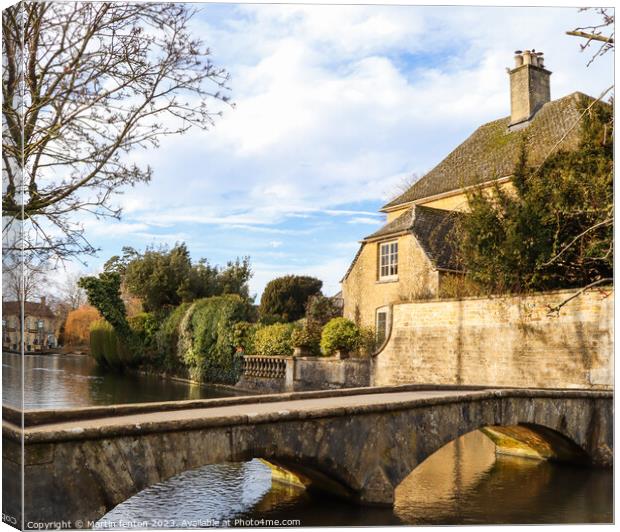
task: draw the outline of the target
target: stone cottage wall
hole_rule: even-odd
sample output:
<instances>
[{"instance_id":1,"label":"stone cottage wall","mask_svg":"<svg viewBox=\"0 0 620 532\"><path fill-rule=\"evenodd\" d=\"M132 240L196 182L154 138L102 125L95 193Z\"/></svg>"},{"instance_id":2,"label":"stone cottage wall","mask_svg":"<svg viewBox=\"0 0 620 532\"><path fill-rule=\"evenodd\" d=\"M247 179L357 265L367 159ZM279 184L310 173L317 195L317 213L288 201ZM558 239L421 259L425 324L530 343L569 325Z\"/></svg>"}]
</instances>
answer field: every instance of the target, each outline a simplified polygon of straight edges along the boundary
<instances>
[{"instance_id":1,"label":"stone cottage wall","mask_svg":"<svg viewBox=\"0 0 620 532\"><path fill-rule=\"evenodd\" d=\"M479 385L560 388L609 388L613 386L613 292L610 288L607 292L589 291L569 302L557 316L549 315L548 306L556 304L575 292L561 291L537 294L526 297L471 298L445 301L435 300L394 305L391 335L383 350L374 358L373 385L382 385L411 383Z\"/></svg>"},{"instance_id":2,"label":"stone cottage wall","mask_svg":"<svg viewBox=\"0 0 620 532\"><path fill-rule=\"evenodd\" d=\"M428 259L413 236L409 234L397 238L399 246L399 279L395 281L378 281L378 242L365 243L350 273L342 284L344 303L344 316L363 326L374 327L376 309L385 306L402 301L436 296L438 288L438 272L433 269ZM383 241L396 240L393 238L387 238Z\"/></svg>"}]
</instances>

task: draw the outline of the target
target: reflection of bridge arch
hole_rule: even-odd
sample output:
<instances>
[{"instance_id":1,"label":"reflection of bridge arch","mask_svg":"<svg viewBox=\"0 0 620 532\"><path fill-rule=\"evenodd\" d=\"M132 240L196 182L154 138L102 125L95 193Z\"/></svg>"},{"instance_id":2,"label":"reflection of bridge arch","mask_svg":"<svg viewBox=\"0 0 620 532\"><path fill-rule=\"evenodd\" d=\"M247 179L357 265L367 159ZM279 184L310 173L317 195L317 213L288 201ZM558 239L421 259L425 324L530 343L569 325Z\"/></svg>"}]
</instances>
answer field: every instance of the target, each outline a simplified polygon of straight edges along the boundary
<instances>
[{"instance_id":1,"label":"reflection of bridge arch","mask_svg":"<svg viewBox=\"0 0 620 532\"><path fill-rule=\"evenodd\" d=\"M588 515L587 522L608 522L612 517L601 508L612 508L613 496L610 489L612 471L608 472L609 476L579 466L560 467L547 461L502 454L495 456L495 445L479 431L474 431L451 442L420 464L396 489L394 513L404 522L418 525L496 523L537 523L580 522Z\"/></svg>"},{"instance_id":2,"label":"reflection of bridge arch","mask_svg":"<svg viewBox=\"0 0 620 532\"><path fill-rule=\"evenodd\" d=\"M587 461L597 464L612 463L612 396L611 392L530 390L465 390L423 391L414 387L398 387L379 393L340 391L273 396L267 399L239 398L172 404L85 409L64 413L65 419L58 424L58 412L26 416L25 452L26 456L25 501L26 521L91 520L99 518L116 505L150 485L161 482L181 472L207 464L263 458L305 475L317 485L367 504L393 504L395 487L426 458L455 438L482 427L491 427L495 438L523 439L522 443L531 444L533 440L523 436L523 423L537 428L538 444L546 446L548 458ZM20 436L17 430L5 421L5 442ZM15 507L15 502L5 499L5 508ZM520 428L506 434L502 426ZM562 435L553 440L548 434Z\"/></svg>"}]
</instances>

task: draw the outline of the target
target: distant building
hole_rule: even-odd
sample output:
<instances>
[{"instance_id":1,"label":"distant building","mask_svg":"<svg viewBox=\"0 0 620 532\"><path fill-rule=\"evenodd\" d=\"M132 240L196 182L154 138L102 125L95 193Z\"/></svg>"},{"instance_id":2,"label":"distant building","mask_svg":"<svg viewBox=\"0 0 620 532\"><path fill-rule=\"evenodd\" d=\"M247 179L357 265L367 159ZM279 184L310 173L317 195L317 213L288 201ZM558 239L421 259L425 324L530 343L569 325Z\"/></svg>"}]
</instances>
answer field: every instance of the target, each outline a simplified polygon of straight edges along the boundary
<instances>
[{"instance_id":1,"label":"distant building","mask_svg":"<svg viewBox=\"0 0 620 532\"><path fill-rule=\"evenodd\" d=\"M41 351L57 347L56 328L56 317L46 303L46 298L42 297L39 303L28 301L24 303L24 344L25 351ZM20 301L2 301L2 349L20 351Z\"/></svg>"},{"instance_id":2,"label":"distant building","mask_svg":"<svg viewBox=\"0 0 620 532\"><path fill-rule=\"evenodd\" d=\"M406 191L381 208L387 216L386 225L362 239L360 248L342 281L342 292L344 300L344 316L366 326L375 326L379 338L385 337L391 305L399 302L441 297L454 279L463 275L466 266L458 263L455 246L454 222L469 210L467 194L472 187L491 187L497 184L508 189L524 143L527 149L529 165L539 165L560 141L564 150L576 150L582 139L582 127L579 119L585 106L596 101L593 97L576 92L556 100L550 98L550 71L545 68L541 53L528 50L516 53L514 68L509 70L511 115L482 125L429 172ZM609 104L598 102L602 107Z\"/></svg>"}]
</instances>

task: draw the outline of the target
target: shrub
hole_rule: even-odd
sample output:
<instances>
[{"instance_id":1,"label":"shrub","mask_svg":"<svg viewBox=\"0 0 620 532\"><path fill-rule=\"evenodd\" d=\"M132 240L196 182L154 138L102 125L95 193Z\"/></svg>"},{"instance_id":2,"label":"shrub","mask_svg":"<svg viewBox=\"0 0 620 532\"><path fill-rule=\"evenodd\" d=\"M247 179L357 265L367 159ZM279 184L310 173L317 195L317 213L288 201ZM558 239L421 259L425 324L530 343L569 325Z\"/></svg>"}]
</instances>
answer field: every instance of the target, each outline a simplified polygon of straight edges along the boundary
<instances>
[{"instance_id":1,"label":"shrub","mask_svg":"<svg viewBox=\"0 0 620 532\"><path fill-rule=\"evenodd\" d=\"M278 323L261 327L257 330L254 339L254 348L255 354L263 356L291 356L293 352L293 348L291 336L296 327L296 324L290 324Z\"/></svg>"},{"instance_id":2,"label":"shrub","mask_svg":"<svg viewBox=\"0 0 620 532\"><path fill-rule=\"evenodd\" d=\"M439 289L439 298L459 298L484 295L491 291L488 289L472 280L469 276L456 274L444 274L441 278Z\"/></svg>"},{"instance_id":3,"label":"shrub","mask_svg":"<svg viewBox=\"0 0 620 532\"><path fill-rule=\"evenodd\" d=\"M370 327L360 327L360 334L359 343L358 354L363 357L368 357L372 355L377 347L377 343L376 334L374 329Z\"/></svg>"},{"instance_id":4,"label":"shrub","mask_svg":"<svg viewBox=\"0 0 620 532\"><path fill-rule=\"evenodd\" d=\"M305 308L310 296L320 294L322 285L322 281L313 277L289 275L274 279L267 284L261 298L259 311L263 324L268 320L279 319L285 322L290 322L295 321L303 317L305 313Z\"/></svg>"},{"instance_id":5,"label":"shrub","mask_svg":"<svg viewBox=\"0 0 620 532\"><path fill-rule=\"evenodd\" d=\"M191 305L190 303L184 303L175 308L164 320L156 334L154 340L155 347L160 358L159 365L166 370L176 372L181 371L184 367L181 359L177 354L179 327L182 320Z\"/></svg>"},{"instance_id":6,"label":"shrub","mask_svg":"<svg viewBox=\"0 0 620 532\"><path fill-rule=\"evenodd\" d=\"M270 325L278 323L286 323L285 319L278 315L267 314L269 315L264 315L260 316L259 321L260 325Z\"/></svg>"},{"instance_id":7,"label":"shrub","mask_svg":"<svg viewBox=\"0 0 620 532\"><path fill-rule=\"evenodd\" d=\"M142 312L128 318L129 324L131 329L141 345L142 349L146 350L150 350L154 347L156 334L161 324L154 313Z\"/></svg>"},{"instance_id":8,"label":"shrub","mask_svg":"<svg viewBox=\"0 0 620 532\"><path fill-rule=\"evenodd\" d=\"M247 322L239 322L234 324L232 331L233 344L234 344L236 348L241 348L246 354L253 354L254 350L254 338L259 326L258 324Z\"/></svg>"},{"instance_id":9,"label":"shrub","mask_svg":"<svg viewBox=\"0 0 620 532\"><path fill-rule=\"evenodd\" d=\"M91 356L101 365L117 370L136 362L132 355L132 350L125 345L118 337L113 327L106 321L101 319L91 325L90 336Z\"/></svg>"},{"instance_id":10,"label":"shrub","mask_svg":"<svg viewBox=\"0 0 620 532\"><path fill-rule=\"evenodd\" d=\"M358 348L360 340L360 330L353 322L345 318L340 317L330 320L323 328L320 345L324 354L331 355L337 350L350 351L354 351Z\"/></svg>"},{"instance_id":11,"label":"shrub","mask_svg":"<svg viewBox=\"0 0 620 532\"><path fill-rule=\"evenodd\" d=\"M101 316L95 308L89 305L83 305L76 309L69 312L66 319L64 329L64 341L66 345L85 345L89 343L90 339L90 328L93 323L101 319Z\"/></svg>"},{"instance_id":12,"label":"shrub","mask_svg":"<svg viewBox=\"0 0 620 532\"><path fill-rule=\"evenodd\" d=\"M189 307L179 324L177 350L181 359L187 367L192 378L199 381L234 384L239 379L241 368L241 358L235 355L236 348L233 335L233 327L236 322L246 321L251 312L251 306L247 300L238 295L224 295L206 298L198 300Z\"/></svg>"},{"instance_id":13,"label":"shrub","mask_svg":"<svg viewBox=\"0 0 620 532\"><path fill-rule=\"evenodd\" d=\"M320 349L321 331L320 327L306 326L294 328L291 337L291 343L294 348L304 348L309 350L314 355L320 354Z\"/></svg>"}]
</instances>

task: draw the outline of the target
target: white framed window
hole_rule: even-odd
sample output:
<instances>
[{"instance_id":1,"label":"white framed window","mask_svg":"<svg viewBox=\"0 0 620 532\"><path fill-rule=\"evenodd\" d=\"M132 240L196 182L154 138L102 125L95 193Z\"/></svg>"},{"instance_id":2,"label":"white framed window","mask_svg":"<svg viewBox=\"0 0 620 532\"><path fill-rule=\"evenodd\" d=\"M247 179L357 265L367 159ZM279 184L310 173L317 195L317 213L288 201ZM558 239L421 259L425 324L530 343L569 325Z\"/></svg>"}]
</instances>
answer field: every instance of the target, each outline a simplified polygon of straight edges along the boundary
<instances>
[{"instance_id":1,"label":"white framed window","mask_svg":"<svg viewBox=\"0 0 620 532\"><path fill-rule=\"evenodd\" d=\"M37 327L38 329L42 329L44 328L44 324L43 320L38 320L37 323Z\"/></svg>"},{"instance_id":2,"label":"white framed window","mask_svg":"<svg viewBox=\"0 0 620 532\"><path fill-rule=\"evenodd\" d=\"M376 342L377 346L381 346L385 340L387 336L388 325L389 311L389 307L383 307L376 310L376 324L375 322Z\"/></svg>"},{"instance_id":3,"label":"white framed window","mask_svg":"<svg viewBox=\"0 0 620 532\"><path fill-rule=\"evenodd\" d=\"M398 278L398 241L391 241L389 242L381 243L379 246L379 280L394 280Z\"/></svg>"}]
</instances>

